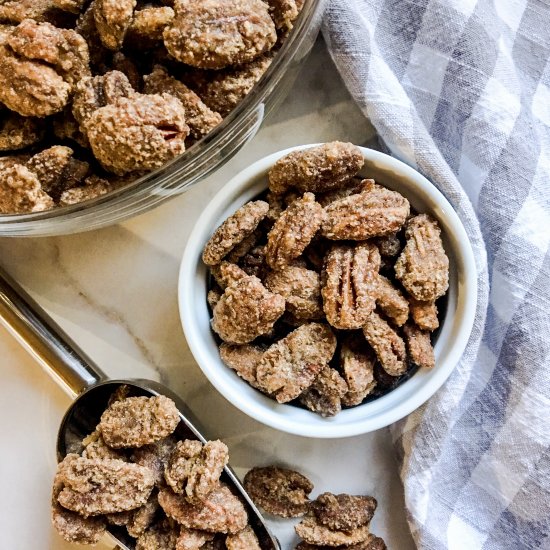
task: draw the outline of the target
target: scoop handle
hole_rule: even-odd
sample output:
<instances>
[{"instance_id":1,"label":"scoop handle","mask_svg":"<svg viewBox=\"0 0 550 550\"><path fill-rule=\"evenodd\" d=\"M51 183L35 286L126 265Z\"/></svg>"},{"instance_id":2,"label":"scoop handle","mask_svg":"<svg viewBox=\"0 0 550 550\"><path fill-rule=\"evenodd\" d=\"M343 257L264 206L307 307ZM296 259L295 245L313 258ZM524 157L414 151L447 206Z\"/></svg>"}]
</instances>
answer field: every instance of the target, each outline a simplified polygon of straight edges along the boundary
<instances>
[{"instance_id":1,"label":"scoop handle","mask_svg":"<svg viewBox=\"0 0 550 550\"><path fill-rule=\"evenodd\" d=\"M0 267L0 321L8 330L70 396L74 398L84 390L97 383L108 378L38 304L30 297L28 293Z\"/></svg>"}]
</instances>

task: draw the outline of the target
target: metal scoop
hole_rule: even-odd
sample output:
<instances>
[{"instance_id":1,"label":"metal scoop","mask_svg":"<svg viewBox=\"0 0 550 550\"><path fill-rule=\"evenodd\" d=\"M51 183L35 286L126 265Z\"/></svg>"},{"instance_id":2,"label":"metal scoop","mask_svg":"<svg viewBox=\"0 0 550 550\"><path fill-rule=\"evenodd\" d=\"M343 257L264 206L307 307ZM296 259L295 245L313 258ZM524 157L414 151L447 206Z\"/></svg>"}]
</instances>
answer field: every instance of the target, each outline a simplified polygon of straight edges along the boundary
<instances>
[{"instance_id":1,"label":"metal scoop","mask_svg":"<svg viewBox=\"0 0 550 550\"><path fill-rule=\"evenodd\" d=\"M95 429L111 395L122 384L129 386L131 396L148 396L165 395L173 399L179 410L181 420L175 434L182 439L197 439L204 443L206 440L192 414L181 400L168 389L157 382L146 380L110 380L78 347L40 306L8 275L0 268L0 321L75 401L66 413L59 428L57 443L57 457L60 462L68 453L80 450L82 440ZM279 542L270 532L261 515L231 468L227 467L221 477L241 495L247 506L249 521L259 539L262 550L281 550ZM128 550L135 549L134 539L128 536L123 528L111 526L109 532L119 546Z\"/></svg>"}]
</instances>

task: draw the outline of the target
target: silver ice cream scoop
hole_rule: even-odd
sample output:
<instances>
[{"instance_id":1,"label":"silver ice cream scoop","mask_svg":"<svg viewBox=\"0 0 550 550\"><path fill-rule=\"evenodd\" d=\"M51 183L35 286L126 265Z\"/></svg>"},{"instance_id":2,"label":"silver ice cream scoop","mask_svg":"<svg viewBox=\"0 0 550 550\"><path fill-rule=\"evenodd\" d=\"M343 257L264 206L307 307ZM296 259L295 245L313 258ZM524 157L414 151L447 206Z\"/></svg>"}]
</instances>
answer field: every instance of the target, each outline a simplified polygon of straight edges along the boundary
<instances>
[{"instance_id":1,"label":"silver ice cream scoop","mask_svg":"<svg viewBox=\"0 0 550 550\"><path fill-rule=\"evenodd\" d=\"M94 430L113 392L123 384L129 387L131 396L148 396L165 395L173 399L180 412L180 422L175 434L182 439L197 439L204 443L206 439L193 416L181 399L161 384L147 380L110 380L62 330L48 314L10 277L0 268L0 321L38 362L75 400L63 418L59 429L57 443L57 457L59 462L68 453L79 449L84 438ZM222 478L246 501L250 523L257 535L263 550L280 550L280 544L267 527L264 520L230 467L226 467ZM134 541L122 527L109 526L109 532L120 546L128 550L135 549Z\"/></svg>"}]
</instances>

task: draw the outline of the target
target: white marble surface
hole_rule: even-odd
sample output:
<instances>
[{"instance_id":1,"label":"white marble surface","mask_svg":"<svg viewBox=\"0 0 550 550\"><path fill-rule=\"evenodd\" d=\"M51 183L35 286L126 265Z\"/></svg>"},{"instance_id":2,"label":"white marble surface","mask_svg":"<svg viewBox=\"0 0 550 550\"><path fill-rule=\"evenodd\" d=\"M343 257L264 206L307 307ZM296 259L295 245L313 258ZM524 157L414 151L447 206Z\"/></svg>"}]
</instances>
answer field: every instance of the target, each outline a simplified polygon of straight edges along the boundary
<instances>
[{"instance_id":1,"label":"white marble surface","mask_svg":"<svg viewBox=\"0 0 550 550\"><path fill-rule=\"evenodd\" d=\"M312 478L318 491L369 493L375 495L381 504L372 525L374 532L384 537L392 550L414 549L406 524L402 490L388 434L385 430L346 440L322 441L289 436L269 429L248 418L219 396L206 380L190 355L180 326L176 302L177 271L187 237L203 206L223 183L249 163L269 153L296 144L342 139L361 144L373 143L374 131L351 101L320 41L286 101L259 133L229 164L194 189L149 213L122 224L98 231L64 237L40 239L0 239L0 263L14 276L105 371L113 377L147 377L161 379L183 397L209 430L209 436L222 438L231 448L232 465L242 474L251 466L277 462L297 467ZM0 432L3 436L0 469L3 497L0 516L0 547L12 550L70 549L51 529L49 522L49 496L51 479L55 468L55 433L69 399L4 330L0 328L0 372L3 393L0 402ZM293 547L291 526L284 522L273 522L274 529L281 537L285 550Z\"/></svg>"}]
</instances>

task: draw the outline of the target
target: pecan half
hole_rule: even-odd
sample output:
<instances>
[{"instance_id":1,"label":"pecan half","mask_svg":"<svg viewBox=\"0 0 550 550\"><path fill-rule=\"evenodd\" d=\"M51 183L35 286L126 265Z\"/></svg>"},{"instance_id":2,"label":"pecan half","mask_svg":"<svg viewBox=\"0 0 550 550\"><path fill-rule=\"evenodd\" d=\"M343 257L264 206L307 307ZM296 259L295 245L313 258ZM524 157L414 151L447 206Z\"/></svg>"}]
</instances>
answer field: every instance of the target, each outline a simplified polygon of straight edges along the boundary
<instances>
[{"instance_id":1,"label":"pecan half","mask_svg":"<svg viewBox=\"0 0 550 550\"><path fill-rule=\"evenodd\" d=\"M431 342L430 333L426 331L423 331L413 323L409 323L404 326L403 330L410 360L419 367L432 368L435 366L435 360L434 351Z\"/></svg>"},{"instance_id":2,"label":"pecan half","mask_svg":"<svg viewBox=\"0 0 550 550\"><path fill-rule=\"evenodd\" d=\"M375 312L371 312L363 328L365 337L374 350L382 366L386 372L392 376L399 376L405 373L407 369L406 353L405 344L403 340L391 326Z\"/></svg>"},{"instance_id":3,"label":"pecan half","mask_svg":"<svg viewBox=\"0 0 550 550\"><path fill-rule=\"evenodd\" d=\"M423 330L432 331L436 330L439 327L438 310L437 306L435 302L424 302L416 300L409 296L409 303L411 316L417 326Z\"/></svg>"},{"instance_id":4,"label":"pecan half","mask_svg":"<svg viewBox=\"0 0 550 550\"><path fill-rule=\"evenodd\" d=\"M363 334L357 334L355 333L348 336L343 342L340 351L340 367L348 387L348 392L342 397L342 403L347 406L352 406L360 404L371 392L376 386L376 381L374 378L374 366L376 361L376 357L373 351L367 343Z\"/></svg>"},{"instance_id":5,"label":"pecan half","mask_svg":"<svg viewBox=\"0 0 550 550\"><path fill-rule=\"evenodd\" d=\"M304 391L300 396L300 402L310 410L319 414L324 417L329 417L334 416L341 411L342 399L348 391L348 387L345 381L335 369L326 366L319 374L311 386Z\"/></svg>"},{"instance_id":6,"label":"pecan half","mask_svg":"<svg viewBox=\"0 0 550 550\"><path fill-rule=\"evenodd\" d=\"M380 186L376 185L363 192L333 202L325 208L326 218L321 229L322 235L332 240L365 240L373 237L389 235L400 230L410 213L410 206L408 200L400 194Z\"/></svg>"},{"instance_id":7,"label":"pecan half","mask_svg":"<svg viewBox=\"0 0 550 550\"><path fill-rule=\"evenodd\" d=\"M441 237L441 232L438 222L427 214L421 214L409 219L405 233L407 242L395 265L396 276L401 282L409 294L417 300L424 301L433 301L445 294L449 285L449 261L444 249Z\"/></svg>"},{"instance_id":8,"label":"pecan half","mask_svg":"<svg viewBox=\"0 0 550 550\"><path fill-rule=\"evenodd\" d=\"M379 275L376 291L376 302L378 307L384 312L386 316L392 319L397 326L402 326L407 320L409 316L409 303L400 290L395 287L386 277Z\"/></svg>"},{"instance_id":9,"label":"pecan half","mask_svg":"<svg viewBox=\"0 0 550 550\"><path fill-rule=\"evenodd\" d=\"M374 310L379 266L380 268L380 255L377 247L369 243L365 243L356 246L340 245L334 246L325 258L322 283L323 308L331 325L339 329L358 329L362 327L370 313Z\"/></svg>"}]
</instances>

